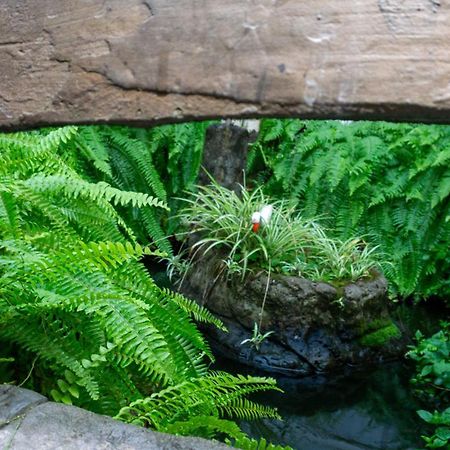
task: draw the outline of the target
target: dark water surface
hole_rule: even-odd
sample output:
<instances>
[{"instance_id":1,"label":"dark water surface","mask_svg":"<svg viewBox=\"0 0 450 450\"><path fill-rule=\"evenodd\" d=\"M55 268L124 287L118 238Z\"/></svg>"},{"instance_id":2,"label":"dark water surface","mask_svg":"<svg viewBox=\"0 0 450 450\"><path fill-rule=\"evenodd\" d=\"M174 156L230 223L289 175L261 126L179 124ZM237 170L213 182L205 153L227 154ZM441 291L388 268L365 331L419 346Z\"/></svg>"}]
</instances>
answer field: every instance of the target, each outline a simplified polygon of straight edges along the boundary
<instances>
[{"instance_id":1,"label":"dark water surface","mask_svg":"<svg viewBox=\"0 0 450 450\"><path fill-rule=\"evenodd\" d=\"M366 371L350 370L344 375L327 378L319 376L303 379L283 377L277 377L278 384L286 393L264 393L256 398L260 403L277 407L283 421L268 420L242 423L243 429L255 438L263 437L274 443L289 445L297 450L415 450L424 448L424 442L420 436L428 431L427 426L416 414L416 410L424 408L414 396L410 381L415 372L415 368L411 361L401 361L384 364ZM439 320L443 318L440 304L435 308L420 306L399 306L392 315L403 330L409 330L411 337L418 328L428 337L438 330ZM263 376L268 374L253 371L246 366L218 357L218 368L234 373L250 374Z\"/></svg>"},{"instance_id":2,"label":"dark water surface","mask_svg":"<svg viewBox=\"0 0 450 450\"><path fill-rule=\"evenodd\" d=\"M278 384L286 393L265 393L256 398L261 403L277 407L284 421L268 420L242 423L244 430L254 437L263 437L272 442L290 446L299 450L408 450L424 448L420 436L423 432L424 424L415 412L420 406L413 397L409 382L413 368L403 363L390 363L370 372L351 373L340 379L331 381L320 378L298 379L278 378ZM245 368L221 360L220 367L231 372L245 373Z\"/></svg>"}]
</instances>

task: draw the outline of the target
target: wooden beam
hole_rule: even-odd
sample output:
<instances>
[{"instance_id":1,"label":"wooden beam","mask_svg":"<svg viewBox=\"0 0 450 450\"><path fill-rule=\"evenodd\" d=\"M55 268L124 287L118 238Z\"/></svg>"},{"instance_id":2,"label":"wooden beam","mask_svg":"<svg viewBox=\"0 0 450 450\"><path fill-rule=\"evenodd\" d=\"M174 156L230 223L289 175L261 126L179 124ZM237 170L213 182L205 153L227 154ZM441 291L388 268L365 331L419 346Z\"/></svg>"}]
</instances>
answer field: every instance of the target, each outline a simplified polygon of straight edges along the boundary
<instances>
[{"instance_id":1,"label":"wooden beam","mask_svg":"<svg viewBox=\"0 0 450 450\"><path fill-rule=\"evenodd\" d=\"M442 0L304 0L126 0L3 0L0 5L0 129L19 129L51 124L80 123L124 123L142 125L216 117L244 117L285 116L309 118L376 119L450 123L450 2Z\"/></svg>"}]
</instances>

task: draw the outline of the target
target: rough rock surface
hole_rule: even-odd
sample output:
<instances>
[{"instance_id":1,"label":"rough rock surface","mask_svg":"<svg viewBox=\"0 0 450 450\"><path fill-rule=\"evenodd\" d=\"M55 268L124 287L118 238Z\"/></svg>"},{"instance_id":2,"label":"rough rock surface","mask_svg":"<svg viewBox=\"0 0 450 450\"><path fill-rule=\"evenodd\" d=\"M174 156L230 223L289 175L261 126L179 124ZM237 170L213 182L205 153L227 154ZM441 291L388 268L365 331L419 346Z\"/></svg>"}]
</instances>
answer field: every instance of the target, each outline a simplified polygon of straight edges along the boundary
<instances>
[{"instance_id":1,"label":"rough rock surface","mask_svg":"<svg viewBox=\"0 0 450 450\"><path fill-rule=\"evenodd\" d=\"M198 438L181 437L158 433L131 425L125 424L108 417L95 414L76 407L49 402L43 396L28 390L8 385L0 385L0 448L12 450L28 450L32 449L47 450L105 450L109 449L130 450L223 450L231 448L222 444Z\"/></svg>"},{"instance_id":2,"label":"rough rock surface","mask_svg":"<svg viewBox=\"0 0 450 450\"><path fill-rule=\"evenodd\" d=\"M450 2L434 0L357 0L349 2L338 0L301 1L265 0L256 2L205 0L201 2L189 0L168 1L164 0L2 0L0 8L0 128L23 128L56 123L115 122L143 125L211 117L299 116L304 118L379 119L450 122L450 87L448 75L450 71Z\"/></svg>"},{"instance_id":3,"label":"rough rock surface","mask_svg":"<svg viewBox=\"0 0 450 450\"><path fill-rule=\"evenodd\" d=\"M371 280L354 282L340 288L321 282L315 282L298 277L273 274L269 284L262 321L262 332L275 331L272 335L263 342L259 350L248 344L241 345L242 341L251 337L254 322L258 323L267 283L267 275L261 272L243 282L238 278L227 279L217 275L224 269L221 259L211 252L200 257L184 279L180 289L185 295L199 302L218 315L229 329L229 334L211 327L206 330L213 342L214 347L226 356L246 364L269 371L299 376L343 370L349 366L361 366L375 363L398 356L405 348L401 338L388 339L380 345L365 345L362 341L365 337L386 327L395 327L389 315L387 294L387 283L384 277L377 275Z\"/></svg>"}]
</instances>

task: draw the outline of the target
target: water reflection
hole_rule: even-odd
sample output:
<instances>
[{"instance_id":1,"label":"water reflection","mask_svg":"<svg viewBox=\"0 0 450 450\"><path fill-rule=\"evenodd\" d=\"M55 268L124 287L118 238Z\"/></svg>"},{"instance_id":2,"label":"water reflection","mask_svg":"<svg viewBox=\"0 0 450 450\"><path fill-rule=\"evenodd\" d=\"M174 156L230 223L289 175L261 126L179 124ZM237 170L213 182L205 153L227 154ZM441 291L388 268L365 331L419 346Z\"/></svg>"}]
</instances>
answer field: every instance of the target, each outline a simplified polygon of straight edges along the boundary
<instances>
[{"instance_id":1,"label":"water reflection","mask_svg":"<svg viewBox=\"0 0 450 450\"><path fill-rule=\"evenodd\" d=\"M411 367L402 362L383 366L370 372L358 372L333 380L327 380L319 377L300 380L280 377L279 384L284 390L286 394L272 393L258 397L258 401L277 407L284 420L243 423L243 428L254 437L264 437L268 440L302 450L409 450L424 448L420 436L423 431L423 423L414 412L420 408L412 394L409 383ZM236 368L233 364L235 372L244 372L244 367Z\"/></svg>"}]
</instances>

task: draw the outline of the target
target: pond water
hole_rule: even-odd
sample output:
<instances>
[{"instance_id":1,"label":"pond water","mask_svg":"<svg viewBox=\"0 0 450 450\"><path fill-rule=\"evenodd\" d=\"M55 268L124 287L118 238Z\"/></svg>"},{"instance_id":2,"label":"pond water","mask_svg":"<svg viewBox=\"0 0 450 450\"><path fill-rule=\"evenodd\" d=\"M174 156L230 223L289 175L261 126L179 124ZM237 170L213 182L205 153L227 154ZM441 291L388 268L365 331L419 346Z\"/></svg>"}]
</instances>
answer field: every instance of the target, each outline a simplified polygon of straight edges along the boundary
<instances>
[{"instance_id":1,"label":"pond water","mask_svg":"<svg viewBox=\"0 0 450 450\"><path fill-rule=\"evenodd\" d=\"M420 435L423 430L423 423L414 411L420 408L412 394L409 382L412 369L403 362L382 366L370 372L360 372L348 375L343 379L326 382L322 379L299 379L278 378L278 384L286 393L266 393L258 397L258 402L277 407L284 421L267 420L242 424L244 430L254 437L264 437L269 441L289 446L299 450L406 450L423 448ZM242 373L242 367L236 371Z\"/></svg>"},{"instance_id":2,"label":"pond water","mask_svg":"<svg viewBox=\"0 0 450 450\"><path fill-rule=\"evenodd\" d=\"M327 377L319 376L300 379L284 377L277 377L278 384L285 393L264 393L255 398L259 403L276 407L284 421L268 420L241 423L244 430L254 438L264 437L268 441L284 445L288 445L297 450L415 450L425 448L420 435L426 432L427 425L416 415L416 410L423 408L413 394L410 379L414 373L414 367L410 361L401 360L364 371L348 370L345 375ZM435 311L431 307L415 306L400 306L392 315L401 326L412 331L419 329L426 335L431 335L436 331L442 313L439 308ZM216 368L234 373L264 375L251 370L246 366L228 360L221 355L218 359Z\"/></svg>"}]
</instances>

